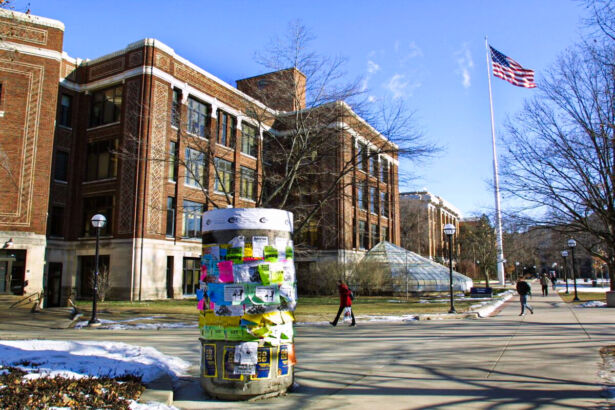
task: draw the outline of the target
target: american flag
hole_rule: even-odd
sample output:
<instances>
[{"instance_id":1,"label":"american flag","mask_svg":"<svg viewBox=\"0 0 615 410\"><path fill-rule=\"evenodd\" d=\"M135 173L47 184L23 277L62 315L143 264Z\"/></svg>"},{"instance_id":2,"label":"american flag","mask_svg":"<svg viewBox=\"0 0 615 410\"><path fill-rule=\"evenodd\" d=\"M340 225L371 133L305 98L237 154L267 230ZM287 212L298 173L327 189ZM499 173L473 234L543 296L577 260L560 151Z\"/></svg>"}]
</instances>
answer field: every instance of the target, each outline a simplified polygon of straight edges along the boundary
<instances>
[{"instance_id":1,"label":"american flag","mask_svg":"<svg viewBox=\"0 0 615 410\"><path fill-rule=\"evenodd\" d=\"M526 69L514 60L498 51L490 46L493 74L497 77L505 80L514 85L527 88L532 88L536 87L534 80L534 70Z\"/></svg>"}]
</instances>

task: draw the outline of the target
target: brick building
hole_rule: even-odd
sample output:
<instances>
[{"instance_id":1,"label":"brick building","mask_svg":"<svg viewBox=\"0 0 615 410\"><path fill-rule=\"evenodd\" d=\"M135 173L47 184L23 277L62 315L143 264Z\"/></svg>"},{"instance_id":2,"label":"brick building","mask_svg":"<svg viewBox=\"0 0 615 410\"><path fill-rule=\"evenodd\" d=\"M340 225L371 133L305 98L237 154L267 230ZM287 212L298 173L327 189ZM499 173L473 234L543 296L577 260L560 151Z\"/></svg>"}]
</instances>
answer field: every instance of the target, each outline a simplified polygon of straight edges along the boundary
<instances>
[{"instance_id":1,"label":"brick building","mask_svg":"<svg viewBox=\"0 0 615 410\"><path fill-rule=\"evenodd\" d=\"M424 190L415 192L400 193L400 214L403 222L402 227L402 246L425 257L432 259L448 260L448 240L443 230L445 224L453 224L456 228L456 232L453 236L453 243L455 248L459 232L460 211L442 198Z\"/></svg>"},{"instance_id":2,"label":"brick building","mask_svg":"<svg viewBox=\"0 0 615 410\"><path fill-rule=\"evenodd\" d=\"M1 50L13 50L12 65L35 61L50 72L36 98L42 101L37 123L39 135L36 160L23 156L38 167L31 184L36 203L30 198L31 222L13 229L6 219L0 219L0 238L14 238L10 254L23 249L25 257L22 279L29 282L26 292L47 288L49 305L62 304L70 293L78 297L90 297L96 235L89 218L100 212L109 221L101 231L101 266L109 272L109 298L133 300L177 297L194 294L199 272L201 212L218 207L253 207L276 171L267 168L268 138L287 131L278 121L287 111L300 112L305 109L305 77L294 68L238 81L237 89L176 54L171 48L152 38L129 44L126 48L93 60L74 59L62 52L62 23L0 10L0 30L15 26L14 35L1 41ZM310 227L316 256L325 253L332 257L363 252L381 237L399 242L399 218L396 152L386 153L371 156L368 164L344 176L336 193L319 212L316 225ZM343 159L354 154L360 162L362 153L390 143L342 102L316 109L333 111L337 120L327 125L336 132L337 163L326 165L338 169ZM11 95L23 97L11 78L16 68L0 66L0 83L3 87L0 110L6 113L0 120L0 144L12 137L6 130L17 125L26 104ZM297 100L263 104L263 80L289 75L299 86L295 91ZM33 36L25 30L45 31L49 50L38 56L20 44ZM267 119L254 118L255 109L268 114ZM28 248L27 241L35 238L37 248Z\"/></svg>"}]
</instances>

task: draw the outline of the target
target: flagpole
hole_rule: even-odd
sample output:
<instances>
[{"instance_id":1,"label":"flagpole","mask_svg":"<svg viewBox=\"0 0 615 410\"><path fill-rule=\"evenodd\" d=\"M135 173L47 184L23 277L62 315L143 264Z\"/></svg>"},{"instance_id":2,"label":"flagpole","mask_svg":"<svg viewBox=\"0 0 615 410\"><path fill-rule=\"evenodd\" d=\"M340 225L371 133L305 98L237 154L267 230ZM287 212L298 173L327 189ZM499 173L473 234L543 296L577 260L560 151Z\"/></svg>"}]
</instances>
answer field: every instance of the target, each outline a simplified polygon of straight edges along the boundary
<instances>
[{"instance_id":1,"label":"flagpole","mask_svg":"<svg viewBox=\"0 0 615 410\"><path fill-rule=\"evenodd\" d=\"M492 93L490 63L491 61L487 36L485 36L486 54L487 69L489 90L489 94L491 121L492 144L493 154L494 189L496 220L496 234L497 256L497 265L498 279L501 285L505 285L504 258L503 249L501 216L500 197L498 170L496 147L494 116Z\"/></svg>"}]
</instances>

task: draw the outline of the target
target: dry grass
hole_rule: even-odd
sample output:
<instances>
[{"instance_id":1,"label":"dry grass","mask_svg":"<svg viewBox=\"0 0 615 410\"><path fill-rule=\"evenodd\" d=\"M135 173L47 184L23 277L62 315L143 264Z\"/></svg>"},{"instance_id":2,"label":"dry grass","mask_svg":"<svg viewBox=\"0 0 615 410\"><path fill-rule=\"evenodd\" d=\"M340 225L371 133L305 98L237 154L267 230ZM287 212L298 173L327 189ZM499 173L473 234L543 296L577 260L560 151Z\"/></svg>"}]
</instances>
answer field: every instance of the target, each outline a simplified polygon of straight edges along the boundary
<instances>
[{"instance_id":1,"label":"dry grass","mask_svg":"<svg viewBox=\"0 0 615 410\"><path fill-rule=\"evenodd\" d=\"M401 315L435 313L446 313L450 307L450 302L446 293L436 295L427 295L420 297L411 297L407 300L403 297L382 297L378 296L358 297L353 301L353 308L355 315ZM109 320L126 318L133 316L148 316L163 315L177 320L188 321L197 319L196 299L192 299L125 302L107 301L98 303L99 316ZM339 304L339 297L335 296L324 297L306 296L300 298L295 312L296 320L302 322L331 320L337 311ZM470 306L475 304L479 301L455 299L455 307L458 312L464 312L470 310ZM86 315L92 306L90 301L80 301L76 304Z\"/></svg>"}]
</instances>

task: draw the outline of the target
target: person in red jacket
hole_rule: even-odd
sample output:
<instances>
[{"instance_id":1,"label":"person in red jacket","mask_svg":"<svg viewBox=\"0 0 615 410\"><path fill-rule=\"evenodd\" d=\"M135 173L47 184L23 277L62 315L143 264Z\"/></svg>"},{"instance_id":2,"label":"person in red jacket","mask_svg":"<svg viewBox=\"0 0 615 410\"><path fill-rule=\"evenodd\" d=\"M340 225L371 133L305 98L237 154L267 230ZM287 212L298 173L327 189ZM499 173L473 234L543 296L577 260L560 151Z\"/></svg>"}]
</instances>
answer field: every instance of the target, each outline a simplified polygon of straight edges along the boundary
<instances>
[{"instance_id":1,"label":"person in red jacket","mask_svg":"<svg viewBox=\"0 0 615 410\"><path fill-rule=\"evenodd\" d=\"M348 287L342 280L338 280L337 282L340 299L340 306L334 321L330 322L331 326L336 326L340 316L346 307L351 307L352 305L351 291ZM353 311L350 309L351 316L352 320L351 327L356 326L356 323Z\"/></svg>"}]
</instances>

